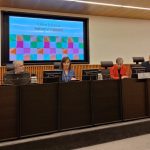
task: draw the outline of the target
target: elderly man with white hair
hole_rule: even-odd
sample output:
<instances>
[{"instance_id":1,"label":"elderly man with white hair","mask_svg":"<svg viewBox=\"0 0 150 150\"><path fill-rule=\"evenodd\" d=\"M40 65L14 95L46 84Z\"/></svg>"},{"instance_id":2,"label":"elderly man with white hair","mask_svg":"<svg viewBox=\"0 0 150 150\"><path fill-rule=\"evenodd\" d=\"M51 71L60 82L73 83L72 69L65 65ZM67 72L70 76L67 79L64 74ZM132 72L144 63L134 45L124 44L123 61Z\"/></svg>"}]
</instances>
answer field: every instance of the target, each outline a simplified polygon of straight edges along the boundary
<instances>
[{"instance_id":1,"label":"elderly man with white hair","mask_svg":"<svg viewBox=\"0 0 150 150\"><path fill-rule=\"evenodd\" d=\"M24 65L23 61L14 61L13 64L13 71L9 72L9 71L4 74L4 84L15 85L22 85L29 84L30 82L30 75L27 71L26 73L24 69Z\"/></svg>"}]
</instances>

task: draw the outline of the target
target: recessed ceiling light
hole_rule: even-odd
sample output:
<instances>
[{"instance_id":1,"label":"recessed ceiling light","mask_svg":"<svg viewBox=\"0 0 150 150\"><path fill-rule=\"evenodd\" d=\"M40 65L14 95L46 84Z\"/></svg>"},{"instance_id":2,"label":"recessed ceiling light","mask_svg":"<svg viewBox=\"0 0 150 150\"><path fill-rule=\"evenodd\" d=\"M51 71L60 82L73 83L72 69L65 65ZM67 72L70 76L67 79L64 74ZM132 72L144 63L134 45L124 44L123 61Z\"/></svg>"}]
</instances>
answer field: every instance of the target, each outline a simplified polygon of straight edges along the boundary
<instances>
[{"instance_id":1,"label":"recessed ceiling light","mask_svg":"<svg viewBox=\"0 0 150 150\"><path fill-rule=\"evenodd\" d=\"M80 3L90 4L95 5L108 6L113 7L126 8L132 9L145 10L150 10L150 8L143 7L139 7L127 5L118 4L108 3L104 3L91 1L77 0L65 0L63 1L68 1Z\"/></svg>"}]
</instances>

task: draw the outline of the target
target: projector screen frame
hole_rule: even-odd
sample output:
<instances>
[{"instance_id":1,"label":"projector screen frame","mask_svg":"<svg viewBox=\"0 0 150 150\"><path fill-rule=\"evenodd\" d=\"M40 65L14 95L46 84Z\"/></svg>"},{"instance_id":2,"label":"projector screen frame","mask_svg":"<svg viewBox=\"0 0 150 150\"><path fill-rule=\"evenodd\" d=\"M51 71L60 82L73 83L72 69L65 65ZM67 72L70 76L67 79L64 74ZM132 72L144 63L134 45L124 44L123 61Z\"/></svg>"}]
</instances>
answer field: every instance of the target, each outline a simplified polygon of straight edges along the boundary
<instances>
[{"instance_id":1,"label":"projector screen frame","mask_svg":"<svg viewBox=\"0 0 150 150\"><path fill-rule=\"evenodd\" d=\"M2 66L13 62L9 60L9 16L16 16L36 18L51 19L63 20L70 21L81 21L83 22L83 26L84 38L83 37L84 43L84 60L71 60L71 62L77 64L81 63L82 64L86 64L90 63L89 52L89 19L87 18L76 17L64 16L53 15L39 14L32 13L16 12L6 11L2 11L2 15L1 20L2 23L1 28L1 64ZM54 63L55 62L60 62L60 60L49 60L47 61L24 61L24 64L31 65L49 65Z\"/></svg>"}]
</instances>

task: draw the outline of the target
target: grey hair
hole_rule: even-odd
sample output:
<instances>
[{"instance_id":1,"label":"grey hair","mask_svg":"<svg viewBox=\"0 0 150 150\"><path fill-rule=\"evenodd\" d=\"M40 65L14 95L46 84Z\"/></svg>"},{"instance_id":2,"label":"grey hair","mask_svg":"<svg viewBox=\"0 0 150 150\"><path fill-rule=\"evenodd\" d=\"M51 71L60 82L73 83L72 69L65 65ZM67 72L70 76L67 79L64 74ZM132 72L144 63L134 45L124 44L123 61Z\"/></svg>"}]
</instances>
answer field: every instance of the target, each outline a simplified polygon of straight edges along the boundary
<instances>
[{"instance_id":1,"label":"grey hair","mask_svg":"<svg viewBox=\"0 0 150 150\"><path fill-rule=\"evenodd\" d=\"M15 67L20 63L23 63L23 61L13 61L14 68Z\"/></svg>"},{"instance_id":2,"label":"grey hair","mask_svg":"<svg viewBox=\"0 0 150 150\"><path fill-rule=\"evenodd\" d=\"M116 59L116 62L117 64L121 62L119 61L123 61L123 58L119 57Z\"/></svg>"}]
</instances>

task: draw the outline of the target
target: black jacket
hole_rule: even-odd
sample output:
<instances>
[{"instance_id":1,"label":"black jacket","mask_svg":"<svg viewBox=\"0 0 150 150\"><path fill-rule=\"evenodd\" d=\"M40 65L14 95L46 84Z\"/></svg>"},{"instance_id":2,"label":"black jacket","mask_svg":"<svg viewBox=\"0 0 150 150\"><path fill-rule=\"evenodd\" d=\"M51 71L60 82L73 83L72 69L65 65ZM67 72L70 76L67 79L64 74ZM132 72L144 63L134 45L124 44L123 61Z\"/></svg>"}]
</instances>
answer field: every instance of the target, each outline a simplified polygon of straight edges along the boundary
<instances>
[{"instance_id":1,"label":"black jacket","mask_svg":"<svg viewBox=\"0 0 150 150\"><path fill-rule=\"evenodd\" d=\"M30 74L28 72L24 72L17 74L16 75L14 71L10 71L12 72L6 72L4 75L4 84L15 85L25 85L30 83Z\"/></svg>"},{"instance_id":2,"label":"black jacket","mask_svg":"<svg viewBox=\"0 0 150 150\"><path fill-rule=\"evenodd\" d=\"M142 63L142 66L146 68L146 72L150 72L150 61L146 61Z\"/></svg>"}]
</instances>

